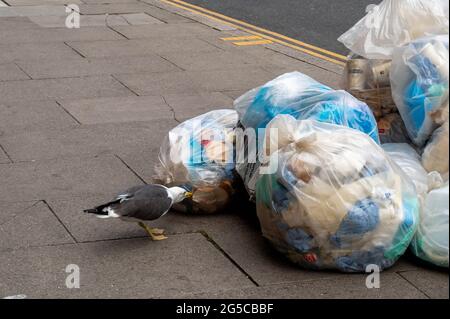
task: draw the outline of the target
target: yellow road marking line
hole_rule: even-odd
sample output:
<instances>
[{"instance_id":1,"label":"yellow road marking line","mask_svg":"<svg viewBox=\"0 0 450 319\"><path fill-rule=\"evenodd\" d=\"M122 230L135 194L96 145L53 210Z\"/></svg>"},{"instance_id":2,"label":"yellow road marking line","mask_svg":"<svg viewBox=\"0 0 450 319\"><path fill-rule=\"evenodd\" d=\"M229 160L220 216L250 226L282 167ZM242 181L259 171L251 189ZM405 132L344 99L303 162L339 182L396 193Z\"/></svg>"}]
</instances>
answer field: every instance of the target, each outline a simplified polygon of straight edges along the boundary
<instances>
[{"instance_id":1,"label":"yellow road marking line","mask_svg":"<svg viewBox=\"0 0 450 319\"><path fill-rule=\"evenodd\" d=\"M221 40L226 41L233 41L250 40L254 40L263 39L259 36L258 36L252 35L254 36L245 36L229 37L221 38Z\"/></svg>"},{"instance_id":2,"label":"yellow road marking line","mask_svg":"<svg viewBox=\"0 0 450 319\"><path fill-rule=\"evenodd\" d=\"M167 2L175 2L182 5L198 10L202 11L205 13L239 24L246 26L253 29L279 38L299 45L328 55L344 61L346 61L347 57L343 55L315 46L283 35L263 28L258 27L240 20L232 18L210 10L194 5L185 2L181 0L161 0Z\"/></svg>"},{"instance_id":3,"label":"yellow road marking line","mask_svg":"<svg viewBox=\"0 0 450 319\"><path fill-rule=\"evenodd\" d=\"M160 1L188 11L192 12L211 19L228 25L251 34L257 35L261 37L283 45L310 55L327 61L339 65L344 66L345 62L334 59L301 47L296 45L291 44L287 42L256 32L244 27L235 24L204 13L200 12L188 7L183 6L183 5L172 2L177 0L160 0Z\"/></svg>"},{"instance_id":4,"label":"yellow road marking line","mask_svg":"<svg viewBox=\"0 0 450 319\"><path fill-rule=\"evenodd\" d=\"M234 42L232 43L238 46L247 46L260 45L274 43L270 40L259 40L257 41L248 41L238 42Z\"/></svg>"}]
</instances>

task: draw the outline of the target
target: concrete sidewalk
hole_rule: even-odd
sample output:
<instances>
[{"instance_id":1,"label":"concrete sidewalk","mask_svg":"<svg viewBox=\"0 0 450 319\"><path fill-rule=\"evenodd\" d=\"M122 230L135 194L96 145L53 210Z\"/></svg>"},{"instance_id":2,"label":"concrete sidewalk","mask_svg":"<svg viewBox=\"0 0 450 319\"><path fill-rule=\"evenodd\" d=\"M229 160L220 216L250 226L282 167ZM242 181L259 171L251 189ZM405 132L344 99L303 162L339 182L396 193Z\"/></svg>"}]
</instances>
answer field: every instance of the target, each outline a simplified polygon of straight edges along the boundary
<instances>
[{"instance_id":1,"label":"concrete sidewalk","mask_svg":"<svg viewBox=\"0 0 450 319\"><path fill-rule=\"evenodd\" d=\"M172 212L154 224L167 230L170 239L152 243L135 224L94 219L81 213L82 209L107 200L116 192L132 185L150 182L162 137L179 122L215 108L231 108L233 100L244 92L288 71L298 70L334 87L338 84L340 67L277 44L237 46L220 38L248 35L229 26L155 0L2 0L9 6L0 6L0 297L23 294L31 298L184 298L211 297L292 298L448 298L448 272L435 270L404 257L393 268L381 274L381 289L366 289L365 276L300 270L278 255L262 240L252 208L239 206L216 216L188 216ZM63 5L68 3L79 4L81 15L81 29L67 29L64 25L67 14ZM81 289L68 289L65 284L68 264L78 264L81 275Z\"/></svg>"}]
</instances>

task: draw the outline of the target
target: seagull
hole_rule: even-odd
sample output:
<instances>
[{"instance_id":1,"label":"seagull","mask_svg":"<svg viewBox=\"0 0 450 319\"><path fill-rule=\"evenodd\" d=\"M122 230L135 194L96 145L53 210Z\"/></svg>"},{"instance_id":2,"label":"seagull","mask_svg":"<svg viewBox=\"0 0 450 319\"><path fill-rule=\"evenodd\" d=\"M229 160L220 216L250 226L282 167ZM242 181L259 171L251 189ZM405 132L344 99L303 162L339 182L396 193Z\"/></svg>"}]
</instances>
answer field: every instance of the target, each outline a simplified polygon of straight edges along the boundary
<instances>
[{"instance_id":1,"label":"seagull","mask_svg":"<svg viewBox=\"0 0 450 319\"><path fill-rule=\"evenodd\" d=\"M183 187L168 187L156 184L147 185L135 186L117 195L114 200L99 206L89 209L84 210L85 213L94 214L99 218L119 218L125 221L137 222L139 226L143 228L153 240L157 241L167 239L164 235L164 229L152 228L145 224L145 221L155 220L163 216L169 211L173 204L183 201L184 199L192 197L192 193Z\"/></svg>"}]
</instances>

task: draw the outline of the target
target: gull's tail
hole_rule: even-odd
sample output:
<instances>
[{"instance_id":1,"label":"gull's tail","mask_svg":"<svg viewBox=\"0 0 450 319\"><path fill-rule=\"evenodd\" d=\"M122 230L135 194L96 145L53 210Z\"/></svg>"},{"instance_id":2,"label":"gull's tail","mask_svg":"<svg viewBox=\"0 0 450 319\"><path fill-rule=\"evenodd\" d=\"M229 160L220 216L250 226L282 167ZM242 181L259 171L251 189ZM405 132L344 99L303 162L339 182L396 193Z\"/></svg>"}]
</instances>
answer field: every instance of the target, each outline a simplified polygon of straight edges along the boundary
<instances>
[{"instance_id":1,"label":"gull's tail","mask_svg":"<svg viewBox=\"0 0 450 319\"><path fill-rule=\"evenodd\" d=\"M90 209L86 209L82 211L85 213L86 213L98 215L107 215L109 214L107 209L104 208L110 207L109 206L120 202L121 199L118 199L102 205L100 205Z\"/></svg>"}]
</instances>

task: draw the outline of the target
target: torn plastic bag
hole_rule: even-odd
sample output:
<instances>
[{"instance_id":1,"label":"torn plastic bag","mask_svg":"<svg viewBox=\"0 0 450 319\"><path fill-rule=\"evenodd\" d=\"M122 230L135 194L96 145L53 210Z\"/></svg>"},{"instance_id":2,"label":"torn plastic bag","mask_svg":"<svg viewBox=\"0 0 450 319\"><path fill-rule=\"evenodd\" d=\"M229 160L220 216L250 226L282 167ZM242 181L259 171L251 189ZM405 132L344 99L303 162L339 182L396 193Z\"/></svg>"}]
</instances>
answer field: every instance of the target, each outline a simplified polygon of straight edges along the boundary
<instances>
[{"instance_id":1,"label":"torn plastic bag","mask_svg":"<svg viewBox=\"0 0 450 319\"><path fill-rule=\"evenodd\" d=\"M393 98L402 117L411 140L418 146L423 146L425 142L429 139L434 130L439 126L434 119L436 113L441 113L441 108L448 107L449 87L449 64L448 35L437 36L422 38L405 46L395 50L390 75Z\"/></svg>"},{"instance_id":2,"label":"torn plastic bag","mask_svg":"<svg viewBox=\"0 0 450 319\"><path fill-rule=\"evenodd\" d=\"M411 243L411 250L417 257L442 267L449 267L449 185L448 181L444 186L430 191L426 197L421 214L419 226L417 231Z\"/></svg>"},{"instance_id":3,"label":"torn plastic bag","mask_svg":"<svg viewBox=\"0 0 450 319\"><path fill-rule=\"evenodd\" d=\"M393 51L396 47L401 46L414 40L429 35L448 34L449 30L449 23L448 0L384 0L379 5L371 6L368 14L337 39L342 43L351 51L368 59L391 59Z\"/></svg>"},{"instance_id":4,"label":"torn plastic bag","mask_svg":"<svg viewBox=\"0 0 450 319\"><path fill-rule=\"evenodd\" d=\"M267 124L276 116L280 114L288 114L298 119L312 119L323 122L347 126L361 131L369 135L375 142L379 143L379 139L377 125L372 112L368 106L345 91L341 90L336 91L299 72L292 72L280 76L262 86L249 91L235 101L234 105L239 115L240 126L244 129L264 130ZM238 160L236 168L242 178L252 200L253 198L259 163L249 163L245 160ZM244 145L243 149L259 149L257 136L264 135L257 132L248 141L248 145ZM237 153L242 154L246 153L237 145Z\"/></svg>"},{"instance_id":5,"label":"torn plastic bag","mask_svg":"<svg viewBox=\"0 0 450 319\"><path fill-rule=\"evenodd\" d=\"M155 170L154 182L169 186L182 185L192 190L194 196L173 207L176 209L185 212L200 213L214 213L223 209L229 202L234 190L235 173L234 168L234 135L233 131L238 121L237 111L228 110L215 110L186 121L171 130L164 139L160 148L159 159L160 163Z\"/></svg>"},{"instance_id":6,"label":"torn plastic bag","mask_svg":"<svg viewBox=\"0 0 450 319\"><path fill-rule=\"evenodd\" d=\"M306 268L315 269L336 269L346 272L365 272L368 265L376 265L381 270L391 267L407 248L416 230L419 205L414 185L376 143L366 135L356 130L341 126L307 120L299 121L288 115L279 115L267 126L265 146L269 148L270 159L267 166L274 171L259 176L256 189L257 211L263 234L279 251L296 263ZM273 134L273 129L278 130L278 134Z\"/></svg>"}]
</instances>

